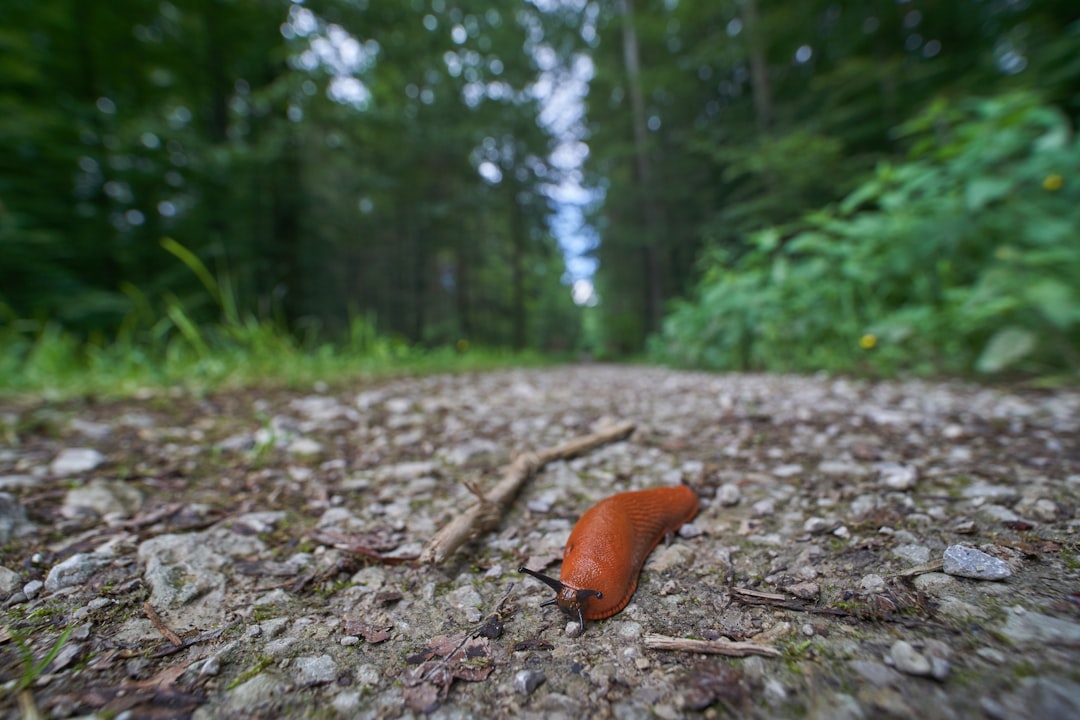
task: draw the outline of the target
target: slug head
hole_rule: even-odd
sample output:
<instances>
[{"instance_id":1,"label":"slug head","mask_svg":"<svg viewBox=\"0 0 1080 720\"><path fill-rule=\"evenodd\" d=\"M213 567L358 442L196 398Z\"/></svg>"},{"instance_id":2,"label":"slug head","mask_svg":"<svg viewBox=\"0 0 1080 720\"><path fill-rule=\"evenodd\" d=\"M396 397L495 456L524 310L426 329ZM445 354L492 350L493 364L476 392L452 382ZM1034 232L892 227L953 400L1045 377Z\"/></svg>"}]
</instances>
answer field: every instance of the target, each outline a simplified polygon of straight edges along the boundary
<instances>
[{"instance_id":1,"label":"slug head","mask_svg":"<svg viewBox=\"0 0 1080 720\"><path fill-rule=\"evenodd\" d=\"M541 607L557 605L562 612L568 616L577 618L581 629L584 630L583 608L590 598L602 599L602 593L595 590L573 588L544 574L534 571L523 566L519 568L519 572L527 574L541 581L556 591L556 597L541 604Z\"/></svg>"}]
</instances>

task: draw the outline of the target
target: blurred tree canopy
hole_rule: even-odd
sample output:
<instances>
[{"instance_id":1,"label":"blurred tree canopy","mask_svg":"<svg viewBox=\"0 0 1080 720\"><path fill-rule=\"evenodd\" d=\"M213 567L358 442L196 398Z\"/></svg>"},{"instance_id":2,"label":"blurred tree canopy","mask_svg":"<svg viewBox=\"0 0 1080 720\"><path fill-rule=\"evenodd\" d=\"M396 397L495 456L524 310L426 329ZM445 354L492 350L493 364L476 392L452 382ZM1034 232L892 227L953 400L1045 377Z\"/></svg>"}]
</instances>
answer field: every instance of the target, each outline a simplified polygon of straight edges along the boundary
<instances>
[{"instance_id":1,"label":"blurred tree canopy","mask_svg":"<svg viewBox=\"0 0 1080 720\"><path fill-rule=\"evenodd\" d=\"M196 276L160 243L167 236L205 263L240 314L276 319L295 332L338 332L354 317L373 317L380 331L423 344L469 341L503 346L569 347L577 342L576 313L562 278L565 264L546 222L552 209L544 187L560 181L549 159L554 139L538 122L537 53L541 47L562 62L561 17L516 0L493 0L478 8L444 0L423 1L153 0L68 1L8 0L0 11L0 294L8 318L57 322L78 333L111 333L133 313L152 323L163 302L178 303L196 319L213 320L219 310Z\"/></svg>"}]
</instances>

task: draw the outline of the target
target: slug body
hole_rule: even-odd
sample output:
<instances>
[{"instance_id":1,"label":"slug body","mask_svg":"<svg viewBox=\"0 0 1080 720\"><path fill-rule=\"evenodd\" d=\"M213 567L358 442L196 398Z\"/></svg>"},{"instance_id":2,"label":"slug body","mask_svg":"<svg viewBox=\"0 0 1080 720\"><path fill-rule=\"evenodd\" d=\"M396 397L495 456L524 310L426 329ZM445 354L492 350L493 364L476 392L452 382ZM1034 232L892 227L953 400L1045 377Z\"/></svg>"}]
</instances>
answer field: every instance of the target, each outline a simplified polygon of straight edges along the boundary
<instances>
[{"instance_id":1,"label":"slug body","mask_svg":"<svg viewBox=\"0 0 1080 720\"><path fill-rule=\"evenodd\" d=\"M542 605L556 604L566 614L577 618L583 627L584 619L604 619L617 613L625 607L636 589L640 571L648 556L660 541L694 517L699 507L698 497L690 487L684 485L621 493L602 500L584 514L573 529L564 550L560 581L522 567L518 570L536 577L557 591L556 597Z\"/></svg>"}]
</instances>

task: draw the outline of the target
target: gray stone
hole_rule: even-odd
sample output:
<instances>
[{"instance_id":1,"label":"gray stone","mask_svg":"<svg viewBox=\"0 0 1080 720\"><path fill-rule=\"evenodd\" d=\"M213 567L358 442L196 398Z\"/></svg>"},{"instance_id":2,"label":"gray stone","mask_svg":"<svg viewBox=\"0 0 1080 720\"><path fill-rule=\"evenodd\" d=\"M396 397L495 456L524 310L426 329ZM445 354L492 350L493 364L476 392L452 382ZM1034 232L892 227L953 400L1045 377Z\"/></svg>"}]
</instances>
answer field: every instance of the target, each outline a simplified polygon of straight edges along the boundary
<instances>
[{"instance_id":1,"label":"gray stone","mask_svg":"<svg viewBox=\"0 0 1080 720\"><path fill-rule=\"evenodd\" d=\"M889 489L900 491L909 490L915 486L918 478L918 472L914 467L897 463L880 463L876 466L879 473L878 480L879 484Z\"/></svg>"},{"instance_id":2,"label":"gray stone","mask_svg":"<svg viewBox=\"0 0 1080 720\"><path fill-rule=\"evenodd\" d=\"M1014 522L1020 520L1020 516L1015 512L1009 508L998 504L989 503L980 507L977 512L982 517L986 519L998 522Z\"/></svg>"},{"instance_id":3,"label":"gray stone","mask_svg":"<svg viewBox=\"0 0 1080 720\"><path fill-rule=\"evenodd\" d=\"M849 663L850 667L859 675L873 685L877 687L883 687L897 684L901 677L896 671L881 663L868 661L854 660Z\"/></svg>"},{"instance_id":4,"label":"gray stone","mask_svg":"<svg viewBox=\"0 0 1080 720\"><path fill-rule=\"evenodd\" d=\"M950 575L982 580L1000 580L1010 577L1011 571L1005 562L976 549L959 545L952 545L945 550L944 555L943 571Z\"/></svg>"},{"instance_id":5,"label":"gray stone","mask_svg":"<svg viewBox=\"0 0 1080 720\"><path fill-rule=\"evenodd\" d=\"M304 687L326 684L336 680L338 671L337 664L329 654L324 655L299 657L293 661L292 667L295 671L295 677L298 684Z\"/></svg>"},{"instance_id":6,"label":"gray stone","mask_svg":"<svg viewBox=\"0 0 1080 720\"><path fill-rule=\"evenodd\" d=\"M226 708L238 716L253 714L255 710L264 707L272 702L275 697L284 694L288 689L288 685L281 679L270 673L264 672L255 676L234 688L227 694Z\"/></svg>"},{"instance_id":7,"label":"gray stone","mask_svg":"<svg viewBox=\"0 0 1080 720\"><path fill-rule=\"evenodd\" d=\"M821 696L809 711L807 716L809 720L864 720L866 714L856 698L848 694L839 693L829 696L823 692Z\"/></svg>"},{"instance_id":8,"label":"gray stone","mask_svg":"<svg viewBox=\"0 0 1080 720\"><path fill-rule=\"evenodd\" d=\"M526 696L530 695L546 680L546 676L543 671L539 670L526 669L516 673L514 680L514 687L516 691Z\"/></svg>"},{"instance_id":9,"label":"gray stone","mask_svg":"<svg viewBox=\"0 0 1080 720\"><path fill-rule=\"evenodd\" d=\"M863 477L872 472L867 468L857 463L840 461L824 461L819 464L818 468L818 472L824 475L835 476L842 476Z\"/></svg>"},{"instance_id":10,"label":"gray stone","mask_svg":"<svg viewBox=\"0 0 1080 720\"><path fill-rule=\"evenodd\" d=\"M258 555L266 547L257 537L237 534L222 528L197 533L161 535L144 541L138 548L138 557L145 565L144 578L151 591L150 603L167 617L172 627L179 632L194 629L208 629L224 622L227 575L222 570L235 557L249 557Z\"/></svg>"},{"instance_id":11,"label":"gray stone","mask_svg":"<svg viewBox=\"0 0 1080 720\"><path fill-rule=\"evenodd\" d=\"M42 480L36 476L23 474L17 474L15 475L6 475L0 476L0 491L12 489L23 489L35 487L41 484Z\"/></svg>"},{"instance_id":12,"label":"gray stone","mask_svg":"<svg viewBox=\"0 0 1080 720\"><path fill-rule=\"evenodd\" d=\"M55 476L62 476L87 472L100 466L106 459L102 453L93 448L66 448L57 455L49 466L50 473Z\"/></svg>"},{"instance_id":13,"label":"gray stone","mask_svg":"<svg viewBox=\"0 0 1080 720\"><path fill-rule=\"evenodd\" d=\"M904 544L893 549L893 554L917 564L924 564L928 562L930 558L930 549L924 545L912 544Z\"/></svg>"},{"instance_id":14,"label":"gray stone","mask_svg":"<svg viewBox=\"0 0 1080 720\"><path fill-rule=\"evenodd\" d=\"M801 474L804 471L802 465L798 464L783 464L771 470L773 475L780 478L786 478Z\"/></svg>"},{"instance_id":15,"label":"gray stone","mask_svg":"<svg viewBox=\"0 0 1080 720\"><path fill-rule=\"evenodd\" d=\"M73 431L83 435L89 439L99 441L109 437L113 431L112 425L106 423L85 420L80 418L73 418L69 423L69 428Z\"/></svg>"},{"instance_id":16,"label":"gray stone","mask_svg":"<svg viewBox=\"0 0 1080 720\"><path fill-rule=\"evenodd\" d=\"M961 491L961 495L966 498L1002 499L1015 497L1018 494L1015 488L1008 486L990 484L984 481L978 481L966 487Z\"/></svg>"},{"instance_id":17,"label":"gray stone","mask_svg":"<svg viewBox=\"0 0 1080 720\"><path fill-rule=\"evenodd\" d=\"M66 517L73 518L80 517L87 508L102 517L112 514L126 517L135 513L143 504L143 494L136 488L122 481L113 480L93 479L84 486L73 488L66 494L61 512Z\"/></svg>"},{"instance_id":18,"label":"gray stone","mask_svg":"<svg viewBox=\"0 0 1080 720\"><path fill-rule=\"evenodd\" d=\"M1052 645L1076 648L1080 647L1080 625L1071 621L1025 610L1021 607L1013 607L1001 631L1004 636L1018 646L1037 646Z\"/></svg>"},{"instance_id":19,"label":"gray stone","mask_svg":"<svg viewBox=\"0 0 1080 720\"><path fill-rule=\"evenodd\" d=\"M306 456L316 455L322 452L323 448L322 444L312 439L304 437L298 437L289 442L287 450L290 454Z\"/></svg>"},{"instance_id":20,"label":"gray stone","mask_svg":"<svg viewBox=\"0 0 1080 720\"><path fill-rule=\"evenodd\" d=\"M17 572L13 571L6 567L0 566L0 595L7 596L14 592L19 588L21 580L20 576Z\"/></svg>"},{"instance_id":21,"label":"gray stone","mask_svg":"<svg viewBox=\"0 0 1080 720\"><path fill-rule=\"evenodd\" d=\"M448 464L459 466L465 464L475 457L496 454L500 449L497 444L489 440L473 439L455 446L445 451L443 457Z\"/></svg>"},{"instance_id":22,"label":"gray stone","mask_svg":"<svg viewBox=\"0 0 1080 720\"><path fill-rule=\"evenodd\" d=\"M277 658L286 656L292 646L299 642L297 638L289 636L285 636L268 642L264 647L264 651L266 655Z\"/></svg>"},{"instance_id":23,"label":"gray stone","mask_svg":"<svg viewBox=\"0 0 1080 720\"><path fill-rule=\"evenodd\" d=\"M741 497L741 493L738 485L731 483L727 483L722 485L717 489L716 498L719 503L724 506L733 506L739 504Z\"/></svg>"},{"instance_id":24,"label":"gray stone","mask_svg":"<svg viewBox=\"0 0 1080 720\"><path fill-rule=\"evenodd\" d=\"M889 655L896 669L908 675L922 676L929 675L932 669L930 661L906 641L898 640L891 646Z\"/></svg>"},{"instance_id":25,"label":"gray stone","mask_svg":"<svg viewBox=\"0 0 1080 720\"><path fill-rule=\"evenodd\" d=\"M869 574L860 579L859 588L865 592L874 593L879 593L884 592L886 585L884 580L879 574Z\"/></svg>"},{"instance_id":26,"label":"gray stone","mask_svg":"<svg viewBox=\"0 0 1080 720\"><path fill-rule=\"evenodd\" d=\"M112 555L93 553L80 553L70 557L53 567L49 572L45 581L45 588L48 592L52 592L75 585L83 584L93 576L97 571L111 563L113 559Z\"/></svg>"},{"instance_id":27,"label":"gray stone","mask_svg":"<svg viewBox=\"0 0 1080 720\"><path fill-rule=\"evenodd\" d=\"M1022 717L1041 718L1080 718L1080 684L1061 676L1056 677L1032 677L1024 678L1015 692L1003 699L1002 704L1011 711L1007 717L1018 718Z\"/></svg>"},{"instance_id":28,"label":"gray stone","mask_svg":"<svg viewBox=\"0 0 1080 720\"><path fill-rule=\"evenodd\" d=\"M756 517L767 517L775 514L775 502L772 498L756 501L751 507L751 513Z\"/></svg>"},{"instance_id":29,"label":"gray stone","mask_svg":"<svg viewBox=\"0 0 1080 720\"><path fill-rule=\"evenodd\" d=\"M976 649L976 655L985 660L994 664L1001 664L1005 663L1006 659L1005 655L998 649L990 647L984 647Z\"/></svg>"},{"instance_id":30,"label":"gray stone","mask_svg":"<svg viewBox=\"0 0 1080 720\"><path fill-rule=\"evenodd\" d=\"M40 592L44 586L43 582L39 580L32 580L23 586L22 593L27 600L33 600Z\"/></svg>"},{"instance_id":31,"label":"gray stone","mask_svg":"<svg viewBox=\"0 0 1080 720\"><path fill-rule=\"evenodd\" d=\"M346 691L337 694L331 702L332 707L342 716L351 717L355 715L360 708L361 700L361 692L357 691Z\"/></svg>"},{"instance_id":32,"label":"gray stone","mask_svg":"<svg viewBox=\"0 0 1080 720\"><path fill-rule=\"evenodd\" d=\"M698 537L703 534L702 528L698 525L692 522L686 523L679 528L678 533L679 536L685 539L690 539Z\"/></svg>"},{"instance_id":33,"label":"gray stone","mask_svg":"<svg viewBox=\"0 0 1080 720\"><path fill-rule=\"evenodd\" d=\"M478 622L481 618L481 607L483 603L483 599L473 585L466 585L448 593L446 597L448 601L453 607L462 612L465 618L469 622Z\"/></svg>"},{"instance_id":34,"label":"gray stone","mask_svg":"<svg viewBox=\"0 0 1080 720\"><path fill-rule=\"evenodd\" d=\"M14 496L7 493L0 493L0 544L6 543L13 538L32 532L35 527L28 520L24 509Z\"/></svg>"}]
</instances>

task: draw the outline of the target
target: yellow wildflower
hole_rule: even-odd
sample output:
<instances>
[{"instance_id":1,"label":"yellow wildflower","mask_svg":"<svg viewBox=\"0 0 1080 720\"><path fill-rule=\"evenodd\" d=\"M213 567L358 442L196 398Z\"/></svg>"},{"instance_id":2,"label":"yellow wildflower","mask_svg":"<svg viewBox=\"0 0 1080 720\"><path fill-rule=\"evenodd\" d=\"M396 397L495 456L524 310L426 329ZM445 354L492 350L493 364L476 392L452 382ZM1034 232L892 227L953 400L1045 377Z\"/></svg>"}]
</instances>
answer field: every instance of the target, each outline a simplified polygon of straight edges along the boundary
<instances>
[{"instance_id":1,"label":"yellow wildflower","mask_svg":"<svg viewBox=\"0 0 1080 720\"><path fill-rule=\"evenodd\" d=\"M1044 189L1052 192L1060 189L1063 184L1063 178L1060 174L1054 173L1049 175L1044 179L1042 184Z\"/></svg>"},{"instance_id":2,"label":"yellow wildflower","mask_svg":"<svg viewBox=\"0 0 1080 720\"><path fill-rule=\"evenodd\" d=\"M867 333L863 335L859 340L859 344L863 349L868 350L873 349L877 343L877 339L876 335Z\"/></svg>"}]
</instances>

